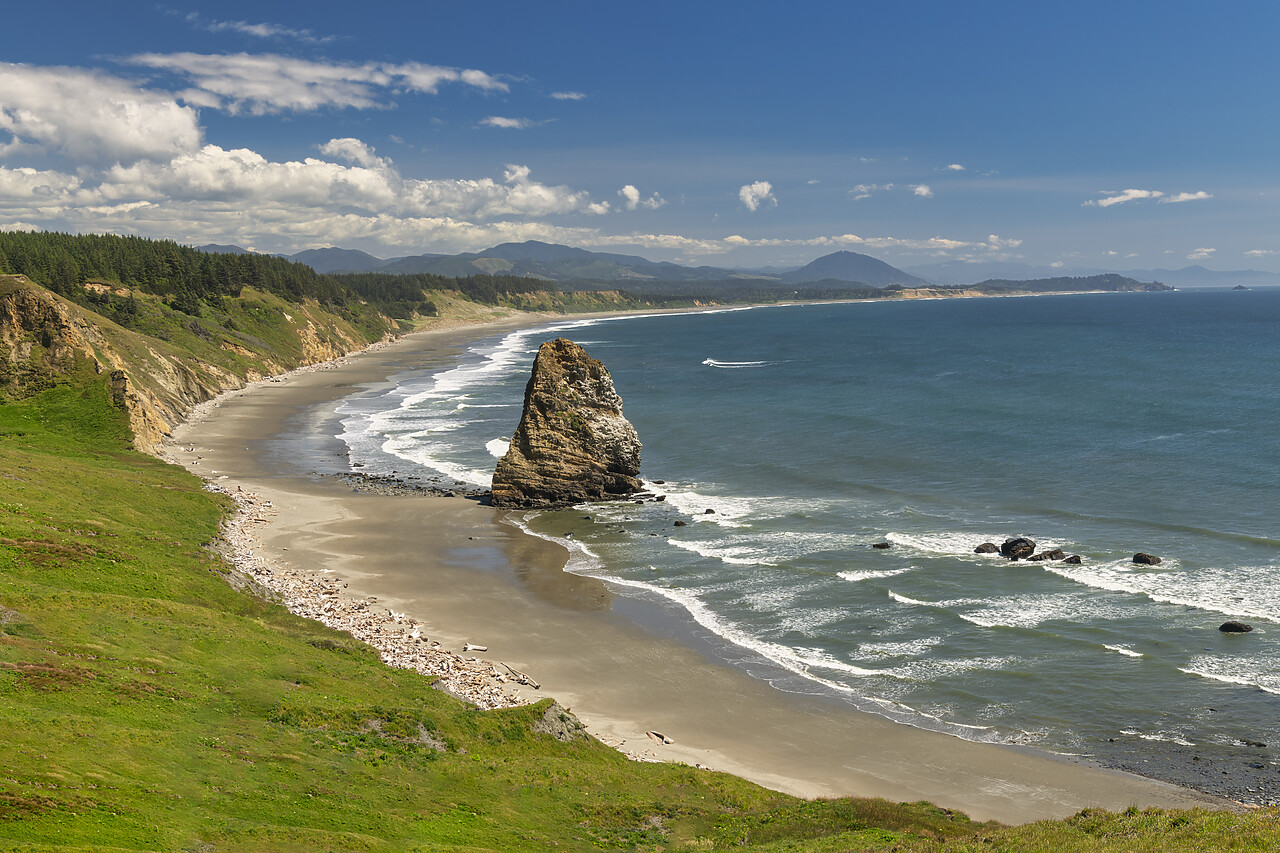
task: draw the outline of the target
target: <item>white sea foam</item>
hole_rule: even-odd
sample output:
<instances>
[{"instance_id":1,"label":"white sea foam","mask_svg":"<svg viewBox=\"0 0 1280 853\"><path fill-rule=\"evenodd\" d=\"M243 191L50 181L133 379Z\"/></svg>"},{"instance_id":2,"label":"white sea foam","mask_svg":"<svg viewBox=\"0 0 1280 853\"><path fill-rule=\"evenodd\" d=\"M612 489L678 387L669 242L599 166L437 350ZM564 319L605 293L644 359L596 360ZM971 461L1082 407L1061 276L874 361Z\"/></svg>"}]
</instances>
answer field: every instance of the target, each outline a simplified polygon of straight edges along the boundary
<instances>
[{"instance_id":1,"label":"white sea foam","mask_svg":"<svg viewBox=\"0 0 1280 853\"><path fill-rule=\"evenodd\" d=\"M1179 667L1179 671L1192 675L1225 683L1253 687L1272 694L1280 695L1280 673L1266 663L1255 660L1206 655L1202 655L1191 660L1186 667Z\"/></svg>"},{"instance_id":2,"label":"white sea foam","mask_svg":"<svg viewBox=\"0 0 1280 853\"><path fill-rule=\"evenodd\" d=\"M925 654L944 641L942 637L927 637L909 641L860 643L858 647L858 654L873 657L917 657Z\"/></svg>"},{"instance_id":3,"label":"white sea foam","mask_svg":"<svg viewBox=\"0 0 1280 853\"><path fill-rule=\"evenodd\" d=\"M837 573L837 576L847 581L856 582L866 580L879 579L897 576L914 570L915 566L909 566L890 570L868 571L856 571L850 570Z\"/></svg>"},{"instance_id":4,"label":"white sea foam","mask_svg":"<svg viewBox=\"0 0 1280 853\"><path fill-rule=\"evenodd\" d=\"M732 497L703 493L698 490L699 484L669 483L662 487L666 502L682 514L689 516L693 522L708 523L731 527L742 526L743 522L738 520L751 514L757 499L737 496ZM706 509L714 509L713 513L707 514Z\"/></svg>"},{"instance_id":5,"label":"white sea foam","mask_svg":"<svg viewBox=\"0 0 1280 853\"><path fill-rule=\"evenodd\" d=\"M721 361L708 358L701 362L701 364L715 368L728 369L737 369L765 366L772 362L760 361L737 362Z\"/></svg>"},{"instance_id":6,"label":"white sea foam","mask_svg":"<svg viewBox=\"0 0 1280 853\"><path fill-rule=\"evenodd\" d=\"M510 444L509 439L497 438L486 442L485 446L487 451L495 458L502 458L508 451Z\"/></svg>"},{"instance_id":7,"label":"white sea foam","mask_svg":"<svg viewBox=\"0 0 1280 853\"><path fill-rule=\"evenodd\" d=\"M1082 623L1132 616L1132 609L1122 604L1091 596L1071 593L1048 594L1019 596L976 602L981 608L956 614L965 620L984 627L1004 626L1009 627L1033 628L1050 621L1067 621Z\"/></svg>"},{"instance_id":8,"label":"white sea foam","mask_svg":"<svg viewBox=\"0 0 1280 853\"><path fill-rule=\"evenodd\" d=\"M1164 732L1146 733L1137 730L1129 729L1124 729L1119 733L1129 736L1136 736L1144 740L1160 742L1167 742L1189 747L1197 745L1195 743L1175 733Z\"/></svg>"},{"instance_id":9,"label":"white sea foam","mask_svg":"<svg viewBox=\"0 0 1280 853\"><path fill-rule=\"evenodd\" d=\"M1177 570L1176 564L1169 560L1156 571L1134 565L1127 559L1103 563L1086 563L1077 567L1054 562L1041 564L1045 571L1092 588L1147 597L1158 602L1196 608L1229 616L1280 622L1280 587L1272 582L1280 565L1216 567ZM1173 570L1162 570L1171 565Z\"/></svg>"},{"instance_id":10,"label":"white sea foam","mask_svg":"<svg viewBox=\"0 0 1280 853\"><path fill-rule=\"evenodd\" d=\"M719 546L693 541L667 539L668 544L680 549L694 553L706 558L715 559L731 565L747 565L776 566L777 564L763 549L740 546Z\"/></svg>"},{"instance_id":11,"label":"white sea foam","mask_svg":"<svg viewBox=\"0 0 1280 853\"><path fill-rule=\"evenodd\" d=\"M1130 657L1139 658L1144 657L1144 654L1133 650L1129 647L1106 644L1104 644L1104 648Z\"/></svg>"},{"instance_id":12,"label":"white sea foam","mask_svg":"<svg viewBox=\"0 0 1280 853\"><path fill-rule=\"evenodd\" d=\"M887 590L889 597L898 602L904 604L920 606L927 606L929 607L938 606L933 603L922 601L903 596L891 590Z\"/></svg>"}]
</instances>

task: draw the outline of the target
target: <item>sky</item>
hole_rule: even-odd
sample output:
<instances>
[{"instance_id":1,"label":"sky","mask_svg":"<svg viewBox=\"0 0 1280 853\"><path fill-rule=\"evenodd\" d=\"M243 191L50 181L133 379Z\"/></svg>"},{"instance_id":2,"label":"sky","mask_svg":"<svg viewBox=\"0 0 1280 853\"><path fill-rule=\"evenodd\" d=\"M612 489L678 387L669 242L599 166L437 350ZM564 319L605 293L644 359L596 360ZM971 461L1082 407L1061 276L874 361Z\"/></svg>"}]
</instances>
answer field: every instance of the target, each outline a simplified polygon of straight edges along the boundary
<instances>
[{"instance_id":1,"label":"sky","mask_svg":"<svg viewBox=\"0 0 1280 853\"><path fill-rule=\"evenodd\" d=\"M380 257L470 251L530 239L685 263L733 267L798 266L835 250L858 251L903 267L949 261L1010 261L1056 267L1257 269L1280 272L1280 52L1280 5L1272 2L912 2L696 2L367 2L73 3L11 3L0 36L0 228L127 234L286 253L329 246L360 249Z\"/></svg>"}]
</instances>

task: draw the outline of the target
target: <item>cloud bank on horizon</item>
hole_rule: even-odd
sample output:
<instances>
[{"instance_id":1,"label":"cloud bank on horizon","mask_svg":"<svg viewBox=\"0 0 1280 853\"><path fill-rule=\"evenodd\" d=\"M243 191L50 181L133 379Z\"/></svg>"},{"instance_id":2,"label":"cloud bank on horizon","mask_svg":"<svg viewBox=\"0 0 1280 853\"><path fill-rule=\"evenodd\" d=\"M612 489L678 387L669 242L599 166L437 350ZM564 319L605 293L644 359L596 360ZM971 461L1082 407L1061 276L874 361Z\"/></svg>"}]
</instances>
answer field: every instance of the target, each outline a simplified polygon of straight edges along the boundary
<instances>
[{"instance_id":1,"label":"cloud bank on horizon","mask_svg":"<svg viewBox=\"0 0 1280 853\"><path fill-rule=\"evenodd\" d=\"M23 9L13 23L24 32L51 32L48 42L0 55L0 228L122 233L284 252L327 246L360 248L382 256L476 250L502 242L534 239L593 248L624 249L682 262L799 264L840 247L873 252L897 262L1007 260L1046 264L1102 262L1111 256L1153 261L1166 256L1276 263L1280 238L1239 224L1275 207L1270 187L1206 152L1199 163L1173 169L1180 152L1140 159L1089 134L1061 143L1039 128L1009 140L1010 125L936 101L933 113L907 107L944 82L963 83L941 56L937 68L885 79L881 93L851 87L882 57L873 54L865 67L838 68L813 48L766 69L725 71L719 63L736 53L736 41L710 13L690 15L684 40L703 46L698 57L671 48L620 69L595 60L610 54L608 20L549 19L513 5L508 11L521 25L481 28L480 11L425 14L406 6L396 16L354 21L232 5L220 13L163 7L136 12L129 22L106 10L63 21L55 10ZM484 33L484 37L414 40L408 34L426 27L437 33ZM649 35L661 32L670 5L658 4ZM1158 84L1135 79L1127 84L1136 96ZM110 55L87 45L122 45ZM1106 184L1157 189L1098 190ZM1048 55L1041 76L1058 73Z\"/></svg>"}]
</instances>

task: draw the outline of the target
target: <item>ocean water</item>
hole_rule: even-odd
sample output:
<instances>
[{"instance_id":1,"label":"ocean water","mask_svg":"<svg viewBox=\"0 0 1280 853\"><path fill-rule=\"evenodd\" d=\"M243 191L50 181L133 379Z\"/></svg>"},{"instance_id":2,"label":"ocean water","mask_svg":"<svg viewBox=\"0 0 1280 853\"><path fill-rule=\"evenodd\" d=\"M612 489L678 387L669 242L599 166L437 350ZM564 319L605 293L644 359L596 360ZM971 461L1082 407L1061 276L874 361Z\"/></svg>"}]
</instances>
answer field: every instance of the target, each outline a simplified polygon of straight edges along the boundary
<instances>
[{"instance_id":1,"label":"ocean water","mask_svg":"<svg viewBox=\"0 0 1280 853\"><path fill-rule=\"evenodd\" d=\"M571 548L568 570L607 579L620 594L656 602L729 662L785 690L825 693L892 719L977 740L1025 744L1094 759L1256 802L1275 801L1280 769L1272 757L1280 732L1280 291L1253 290L831 304L565 322L476 341L456 365L442 371L401 374L384 386L351 395L338 410L351 462L364 471L455 480L484 487L519 418L523 389L539 342L569 336L605 362L644 445L643 475L665 502L611 504L523 515L520 526ZM1011 562L972 551L1015 535L1083 557L1083 564ZM1217 626L1230 618L1252 623L1250 635L1222 635ZM1138 550L1163 557L1157 568L1132 564Z\"/></svg>"}]
</instances>

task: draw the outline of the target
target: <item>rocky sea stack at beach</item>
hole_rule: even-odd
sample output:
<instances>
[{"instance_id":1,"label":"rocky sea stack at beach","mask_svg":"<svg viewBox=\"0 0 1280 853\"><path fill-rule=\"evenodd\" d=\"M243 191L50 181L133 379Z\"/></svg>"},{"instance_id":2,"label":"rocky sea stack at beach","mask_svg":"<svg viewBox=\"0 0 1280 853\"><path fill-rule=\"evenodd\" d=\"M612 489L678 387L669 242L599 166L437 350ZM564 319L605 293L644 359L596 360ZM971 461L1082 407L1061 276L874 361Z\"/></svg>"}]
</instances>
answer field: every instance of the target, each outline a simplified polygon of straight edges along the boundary
<instances>
[{"instance_id":1,"label":"rocky sea stack at beach","mask_svg":"<svg viewBox=\"0 0 1280 853\"><path fill-rule=\"evenodd\" d=\"M497 464L493 478L492 501L495 506L554 508L590 501L622 499L641 490L639 474L641 444L634 428L622 415L622 402L604 365L571 340L561 338L541 344L526 390L522 416L506 454Z\"/></svg>"}]
</instances>

